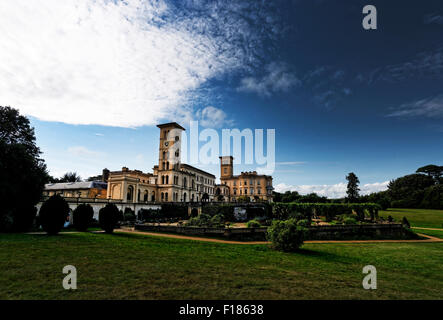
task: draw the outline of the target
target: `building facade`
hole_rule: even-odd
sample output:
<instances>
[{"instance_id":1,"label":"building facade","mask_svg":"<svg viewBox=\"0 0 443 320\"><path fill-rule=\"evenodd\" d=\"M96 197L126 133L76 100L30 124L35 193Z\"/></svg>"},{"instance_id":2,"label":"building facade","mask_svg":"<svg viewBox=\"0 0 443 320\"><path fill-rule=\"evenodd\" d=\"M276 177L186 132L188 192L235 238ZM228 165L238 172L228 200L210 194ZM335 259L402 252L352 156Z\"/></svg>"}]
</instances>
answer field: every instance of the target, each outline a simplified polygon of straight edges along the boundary
<instances>
[{"instance_id":1,"label":"building facade","mask_svg":"<svg viewBox=\"0 0 443 320\"><path fill-rule=\"evenodd\" d=\"M42 195L48 197L57 194L63 197L68 198L95 199L106 199L107 195L107 186L106 182L100 181L90 181L85 182L78 182L56 183L46 184Z\"/></svg>"},{"instance_id":2,"label":"building facade","mask_svg":"<svg viewBox=\"0 0 443 320\"><path fill-rule=\"evenodd\" d=\"M220 178L221 184L216 186L216 196L218 200L233 202L248 198L249 201L261 201L272 202L272 193L273 189L272 180L272 176L266 175L259 175L256 171L250 172L243 172L239 175L234 175L233 162L233 156L224 156L220 158L220 171L221 169Z\"/></svg>"},{"instance_id":3,"label":"building facade","mask_svg":"<svg viewBox=\"0 0 443 320\"><path fill-rule=\"evenodd\" d=\"M119 200L126 202L190 202L213 201L215 192L215 175L181 162L181 139L184 128L176 123L172 123L162 124L157 126L160 130L158 165L154 165L153 173L146 173L136 170L130 170L124 166L121 171L110 172L108 180L107 195L108 199Z\"/></svg>"}]
</instances>

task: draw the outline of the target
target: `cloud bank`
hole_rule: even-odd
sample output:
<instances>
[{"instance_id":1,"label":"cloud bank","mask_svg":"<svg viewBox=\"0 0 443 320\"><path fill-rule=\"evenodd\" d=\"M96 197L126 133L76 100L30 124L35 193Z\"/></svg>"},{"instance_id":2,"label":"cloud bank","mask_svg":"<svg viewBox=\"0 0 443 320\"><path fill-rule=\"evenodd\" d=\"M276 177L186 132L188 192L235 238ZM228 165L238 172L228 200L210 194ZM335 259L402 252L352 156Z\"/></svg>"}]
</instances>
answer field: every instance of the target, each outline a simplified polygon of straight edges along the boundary
<instances>
[{"instance_id":1,"label":"cloud bank","mask_svg":"<svg viewBox=\"0 0 443 320\"><path fill-rule=\"evenodd\" d=\"M347 183L341 183L330 185L288 185L284 183L280 183L275 186L275 191L283 193L287 191L296 191L303 195L311 193L315 193L321 196L325 196L329 198L341 198L346 196ZM364 195L372 193L386 190L389 183L389 180L384 182L380 182L369 184L365 184L360 186L360 194Z\"/></svg>"},{"instance_id":2,"label":"cloud bank","mask_svg":"<svg viewBox=\"0 0 443 320\"><path fill-rule=\"evenodd\" d=\"M16 0L0 2L0 33L2 37L0 44L0 105L9 105L20 109L22 113L48 121L57 121L72 124L94 124L127 127L156 124L160 119L171 118L180 113L200 96L199 91L208 80L221 77L233 71L247 70L263 54L261 44L264 38L272 39L279 33L270 11L261 7L269 4L251 2L217 1L206 3L198 1L179 2L162 0L154 1L131 0L123 1L91 0L44 0L38 1Z\"/></svg>"}]
</instances>

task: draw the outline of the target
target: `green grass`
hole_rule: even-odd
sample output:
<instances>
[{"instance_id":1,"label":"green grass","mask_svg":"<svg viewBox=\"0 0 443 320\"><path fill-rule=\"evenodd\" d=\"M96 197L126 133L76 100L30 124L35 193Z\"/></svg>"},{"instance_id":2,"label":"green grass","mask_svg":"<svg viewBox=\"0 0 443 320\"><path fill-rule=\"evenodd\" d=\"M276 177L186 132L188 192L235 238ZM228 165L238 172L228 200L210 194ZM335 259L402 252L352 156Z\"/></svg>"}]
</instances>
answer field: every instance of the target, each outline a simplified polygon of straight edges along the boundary
<instances>
[{"instance_id":1,"label":"green grass","mask_svg":"<svg viewBox=\"0 0 443 320\"><path fill-rule=\"evenodd\" d=\"M56 236L16 234L0 234L0 299L443 299L443 243L403 243L353 244L305 244L301 252L293 254L274 251L263 245L243 245L221 244L119 233L113 235L86 233L64 234ZM62 267L69 264L76 266L78 273L78 289L69 291L62 288ZM362 267L369 264L376 266L378 274L378 290L364 290L362 286Z\"/></svg>"},{"instance_id":2,"label":"green grass","mask_svg":"<svg viewBox=\"0 0 443 320\"><path fill-rule=\"evenodd\" d=\"M416 233L418 233L433 236L438 238L443 239L443 229L441 230L433 230L415 229L411 229Z\"/></svg>"},{"instance_id":3,"label":"green grass","mask_svg":"<svg viewBox=\"0 0 443 320\"><path fill-rule=\"evenodd\" d=\"M443 228L443 210L416 209L398 209L394 208L384 211L380 211L379 215L382 217L387 218L390 214L396 221L400 222L405 215L411 225L411 226L418 227L439 228Z\"/></svg>"}]
</instances>

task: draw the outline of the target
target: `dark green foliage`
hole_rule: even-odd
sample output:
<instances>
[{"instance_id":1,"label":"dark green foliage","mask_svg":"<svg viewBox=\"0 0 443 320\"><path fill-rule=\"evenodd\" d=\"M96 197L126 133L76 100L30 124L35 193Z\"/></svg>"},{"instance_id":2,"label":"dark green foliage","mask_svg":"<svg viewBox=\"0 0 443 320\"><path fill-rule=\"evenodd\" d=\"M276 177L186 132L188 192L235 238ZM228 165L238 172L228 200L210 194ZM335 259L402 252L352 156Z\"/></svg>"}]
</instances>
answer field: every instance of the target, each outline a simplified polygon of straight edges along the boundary
<instances>
[{"instance_id":1,"label":"dark green foliage","mask_svg":"<svg viewBox=\"0 0 443 320\"><path fill-rule=\"evenodd\" d=\"M305 219L300 219L302 220L298 220L297 223L298 226L306 227L310 227L311 224L309 220Z\"/></svg>"},{"instance_id":2,"label":"dark green foliage","mask_svg":"<svg viewBox=\"0 0 443 320\"><path fill-rule=\"evenodd\" d=\"M82 232L87 230L92 221L94 212L92 207L88 204L80 204L73 212L73 225L75 229Z\"/></svg>"},{"instance_id":3,"label":"dark green foliage","mask_svg":"<svg viewBox=\"0 0 443 320\"><path fill-rule=\"evenodd\" d=\"M300 248L303 243L306 233L306 229L300 226L297 226L297 222L295 218L283 221L275 220L268 229L267 235L268 239L272 242L272 246L274 249L286 252L295 252Z\"/></svg>"},{"instance_id":4,"label":"dark green foliage","mask_svg":"<svg viewBox=\"0 0 443 320\"><path fill-rule=\"evenodd\" d=\"M82 181L80 176L75 172L66 172L62 177L58 178L50 177L49 181L52 183L57 183L74 182L78 182Z\"/></svg>"},{"instance_id":5,"label":"dark green foliage","mask_svg":"<svg viewBox=\"0 0 443 320\"><path fill-rule=\"evenodd\" d=\"M187 219L188 217L188 206L186 205L165 203L161 205L160 214L162 218L169 219L174 218L183 219Z\"/></svg>"},{"instance_id":6,"label":"dark green foliage","mask_svg":"<svg viewBox=\"0 0 443 320\"><path fill-rule=\"evenodd\" d=\"M246 226L249 228L257 228L261 227L261 225L259 221L255 220L251 220L247 222Z\"/></svg>"},{"instance_id":7,"label":"dark green foliage","mask_svg":"<svg viewBox=\"0 0 443 320\"><path fill-rule=\"evenodd\" d=\"M128 208L125 208L124 215L124 221L135 221L136 217L135 213L132 209Z\"/></svg>"},{"instance_id":8,"label":"dark green foliage","mask_svg":"<svg viewBox=\"0 0 443 320\"><path fill-rule=\"evenodd\" d=\"M343 220L343 224L349 225L356 224L357 224L357 220L352 217L345 217Z\"/></svg>"},{"instance_id":9,"label":"dark green foliage","mask_svg":"<svg viewBox=\"0 0 443 320\"><path fill-rule=\"evenodd\" d=\"M138 219L143 221L150 222L156 222L160 220L162 216L160 213L160 210L150 209L140 209L138 212Z\"/></svg>"},{"instance_id":10,"label":"dark green foliage","mask_svg":"<svg viewBox=\"0 0 443 320\"><path fill-rule=\"evenodd\" d=\"M313 193L306 195L301 195L296 191L287 191L283 194L274 191L273 194L273 198L274 202L290 203L294 202L303 203L326 203L330 201L325 197L318 196L317 194Z\"/></svg>"},{"instance_id":11,"label":"dark green foliage","mask_svg":"<svg viewBox=\"0 0 443 320\"><path fill-rule=\"evenodd\" d=\"M416 172L417 173L422 173L426 174L434 179L436 183L439 183L441 178L443 174L443 166L432 165L428 165L417 169Z\"/></svg>"},{"instance_id":12,"label":"dark green foliage","mask_svg":"<svg viewBox=\"0 0 443 320\"><path fill-rule=\"evenodd\" d=\"M402 220L402 225L405 227L409 228L411 227L409 222L406 217L403 217Z\"/></svg>"},{"instance_id":13,"label":"dark green foliage","mask_svg":"<svg viewBox=\"0 0 443 320\"><path fill-rule=\"evenodd\" d=\"M443 209L443 186L442 184L438 184L425 189L422 202L421 205L422 208L435 209Z\"/></svg>"},{"instance_id":14,"label":"dark green foliage","mask_svg":"<svg viewBox=\"0 0 443 320\"><path fill-rule=\"evenodd\" d=\"M387 218L388 222L393 222L394 220L394 219L390 214Z\"/></svg>"},{"instance_id":15,"label":"dark green foliage","mask_svg":"<svg viewBox=\"0 0 443 320\"><path fill-rule=\"evenodd\" d=\"M205 214L200 214L199 216L191 218L186 224L186 226L202 227L217 228L224 227L224 219L222 215L216 215L212 216Z\"/></svg>"},{"instance_id":16,"label":"dark green foliage","mask_svg":"<svg viewBox=\"0 0 443 320\"><path fill-rule=\"evenodd\" d=\"M39 221L44 231L51 235L57 234L63 227L69 214L70 209L67 203L62 197L58 195L54 195L44 202L41 207L39 213Z\"/></svg>"},{"instance_id":17,"label":"dark green foliage","mask_svg":"<svg viewBox=\"0 0 443 320\"><path fill-rule=\"evenodd\" d=\"M101 228L107 233L112 233L114 229L117 225L119 213L119 211L116 205L111 203L108 203L105 207L101 208L99 212L99 223Z\"/></svg>"},{"instance_id":18,"label":"dark green foliage","mask_svg":"<svg viewBox=\"0 0 443 320\"><path fill-rule=\"evenodd\" d=\"M342 203L344 204L336 203L272 203L272 218L279 220L285 220L289 218L305 219L311 222L312 216L324 216L328 222L333 220L339 215L356 213L358 220L364 220L365 212L372 216L377 217L380 206L374 203L359 203L355 204L351 203Z\"/></svg>"},{"instance_id":19,"label":"dark green foliage","mask_svg":"<svg viewBox=\"0 0 443 320\"><path fill-rule=\"evenodd\" d=\"M247 217L248 219L252 219L264 217L270 217L272 214L272 209L271 205L266 203L254 204L242 204L242 205L230 203L225 203L221 204L207 204L203 205L202 209L202 213L212 216L219 214L223 216L225 221L236 221L234 214L234 207L243 207L246 209Z\"/></svg>"},{"instance_id":20,"label":"dark green foliage","mask_svg":"<svg viewBox=\"0 0 443 320\"><path fill-rule=\"evenodd\" d=\"M44 162L40 157L40 151L35 142L35 138L34 129L30 127L29 120L25 117L20 115L16 109L0 106L0 201L1 205L0 214L0 232L7 232L28 231L31 227L36 213L35 206L41 198L45 183L49 180Z\"/></svg>"},{"instance_id":21,"label":"dark green foliage","mask_svg":"<svg viewBox=\"0 0 443 320\"><path fill-rule=\"evenodd\" d=\"M388 188L388 194L391 199L391 206L401 208L419 208L424 197L425 189L434 185L435 182L433 178L429 176L421 174L411 174L394 180L389 183Z\"/></svg>"},{"instance_id":22,"label":"dark green foliage","mask_svg":"<svg viewBox=\"0 0 443 320\"><path fill-rule=\"evenodd\" d=\"M352 203L357 202L357 201L359 197L359 193L360 189L359 190L358 186L360 182L357 176L352 172L346 176L346 180L348 181L347 188L347 201Z\"/></svg>"}]
</instances>

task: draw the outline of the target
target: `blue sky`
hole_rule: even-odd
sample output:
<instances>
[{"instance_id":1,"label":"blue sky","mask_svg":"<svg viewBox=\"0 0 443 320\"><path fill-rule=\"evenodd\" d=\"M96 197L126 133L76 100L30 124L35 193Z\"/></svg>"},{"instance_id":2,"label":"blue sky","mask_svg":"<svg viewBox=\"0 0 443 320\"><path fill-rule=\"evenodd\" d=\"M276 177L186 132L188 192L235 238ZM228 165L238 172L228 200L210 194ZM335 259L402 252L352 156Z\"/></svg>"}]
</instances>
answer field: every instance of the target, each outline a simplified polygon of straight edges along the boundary
<instances>
[{"instance_id":1,"label":"blue sky","mask_svg":"<svg viewBox=\"0 0 443 320\"><path fill-rule=\"evenodd\" d=\"M190 120L199 120L203 128L276 129L276 169L274 173L274 185L278 191L295 190L305 193L313 191L332 197L344 195L346 173L353 171L358 175L365 192L383 190L388 180L413 172L420 166L432 163L441 164L443 153L443 4L439 1L371 1L378 13L378 29L369 31L362 28L362 9L368 1L215 1L211 2L199 1L93 1L74 7L67 2L45 0L37 5L20 1L0 4L1 33L7 35L0 45L0 61L8 61L0 66L0 104L14 106L30 118L51 174L58 176L67 171L77 171L84 177L100 173L104 166L114 171L124 166L150 172L158 157L158 130L154 124L176 120L188 128ZM218 176L218 166L200 166ZM235 171L253 170L255 166L239 165Z\"/></svg>"}]
</instances>

